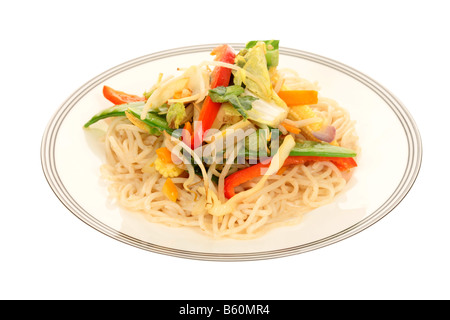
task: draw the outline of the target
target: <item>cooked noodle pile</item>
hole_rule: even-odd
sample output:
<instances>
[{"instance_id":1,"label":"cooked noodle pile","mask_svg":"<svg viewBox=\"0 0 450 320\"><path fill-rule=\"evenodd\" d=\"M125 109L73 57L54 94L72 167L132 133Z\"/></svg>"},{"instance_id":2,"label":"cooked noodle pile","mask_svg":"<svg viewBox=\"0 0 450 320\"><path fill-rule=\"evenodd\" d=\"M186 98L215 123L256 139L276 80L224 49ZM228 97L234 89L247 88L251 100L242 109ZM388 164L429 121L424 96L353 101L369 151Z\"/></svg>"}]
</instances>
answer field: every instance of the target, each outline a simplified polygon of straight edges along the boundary
<instances>
[{"instance_id":1,"label":"cooked noodle pile","mask_svg":"<svg viewBox=\"0 0 450 320\"><path fill-rule=\"evenodd\" d=\"M350 177L338 169L333 163L325 161L302 165L290 166L274 175L269 176L262 189L239 203L231 213L220 216L210 214L206 208L207 199L202 177L187 174L171 179L178 188L179 196L176 202L171 201L161 192L166 179L149 165L156 158L155 150L163 144L164 138L150 135L132 124L125 117L117 117L109 124L105 139L106 162L101 169L103 177L110 181L109 190L112 197L116 199L120 206L131 211L142 213L150 222L161 223L175 227L183 226L194 227L213 237L227 237L239 239L248 239L258 237L273 228L300 223L305 212L329 203L343 190ZM344 108L340 107L336 101L319 96L319 103L310 107L324 120L324 124L333 125L336 129L336 140L340 146L359 151L355 125ZM278 83L274 87L276 91L283 84L293 89L318 89L317 85L299 77L294 71L280 69ZM236 188L237 193L251 188L262 178L256 178ZM221 174L212 165L208 170L209 176ZM211 183L209 191L218 192L217 187ZM217 194L217 198L225 202L222 196ZM183 187L189 185L188 191Z\"/></svg>"}]
</instances>

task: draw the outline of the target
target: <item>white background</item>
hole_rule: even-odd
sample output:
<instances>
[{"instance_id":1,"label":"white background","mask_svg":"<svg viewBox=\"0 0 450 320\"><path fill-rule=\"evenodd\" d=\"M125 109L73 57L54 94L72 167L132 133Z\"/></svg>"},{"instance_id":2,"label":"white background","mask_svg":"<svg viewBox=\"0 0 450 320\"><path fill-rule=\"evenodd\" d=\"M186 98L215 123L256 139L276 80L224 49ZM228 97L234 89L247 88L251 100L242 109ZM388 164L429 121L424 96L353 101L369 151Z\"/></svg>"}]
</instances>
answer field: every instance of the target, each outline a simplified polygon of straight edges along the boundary
<instances>
[{"instance_id":1,"label":"white background","mask_svg":"<svg viewBox=\"0 0 450 320\"><path fill-rule=\"evenodd\" d=\"M0 7L1 57L0 61L1 97L1 165L0 298L5 299L422 299L449 299L450 242L449 171L450 148L448 143L450 50L447 46L450 27L445 1L232 1L3 1ZM256 262L207 262L174 258L137 249L107 237L77 219L56 198L45 180L40 164L40 143L45 127L55 111L76 89L98 74L118 64L153 52L189 45L248 41L253 39L280 39L283 46L313 52L354 67L384 85L403 102L417 122L424 144L422 169L413 188L397 208L379 222L359 234L333 245L297 256Z\"/></svg>"}]
</instances>

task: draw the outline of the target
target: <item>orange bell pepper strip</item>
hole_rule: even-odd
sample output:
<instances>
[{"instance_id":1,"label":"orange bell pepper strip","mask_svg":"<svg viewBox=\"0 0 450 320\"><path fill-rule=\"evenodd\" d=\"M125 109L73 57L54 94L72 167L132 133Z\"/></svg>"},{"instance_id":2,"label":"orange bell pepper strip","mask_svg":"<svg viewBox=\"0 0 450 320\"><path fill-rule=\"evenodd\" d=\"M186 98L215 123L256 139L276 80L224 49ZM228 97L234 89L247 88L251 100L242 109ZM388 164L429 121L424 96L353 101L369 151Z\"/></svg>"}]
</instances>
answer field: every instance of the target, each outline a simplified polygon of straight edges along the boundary
<instances>
[{"instance_id":1,"label":"orange bell pepper strip","mask_svg":"<svg viewBox=\"0 0 450 320\"><path fill-rule=\"evenodd\" d=\"M268 160L251 166L238 171L225 178L224 185L224 195L228 200L236 194L234 188L252 179L263 175L264 173L270 165L270 159ZM293 165L303 164L314 161L331 161L341 171L345 171L357 166L356 162L353 158L335 157L306 156L288 156L285 161L282 167Z\"/></svg>"},{"instance_id":2,"label":"orange bell pepper strip","mask_svg":"<svg viewBox=\"0 0 450 320\"><path fill-rule=\"evenodd\" d=\"M167 178L166 181L163 186L162 190L168 199L174 202L176 202L178 198L178 191L175 185L172 180L173 179Z\"/></svg>"},{"instance_id":3,"label":"orange bell pepper strip","mask_svg":"<svg viewBox=\"0 0 450 320\"><path fill-rule=\"evenodd\" d=\"M212 101L209 94L205 99L197 121L201 122L201 126L196 126L194 129L192 140L193 149L197 147L203 142L205 132L211 128L214 121L220 108L221 104ZM231 76L231 68L216 66L211 74L211 79L210 88L213 89L220 86L228 86ZM217 47L210 54L216 56L215 61L219 61L227 63L234 64L235 52L231 46L225 44Z\"/></svg>"},{"instance_id":4,"label":"orange bell pepper strip","mask_svg":"<svg viewBox=\"0 0 450 320\"><path fill-rule=\"evenodd\" d=\"M173 163L172 158L172 154L170 150L166 147L163 147L156 149L156 152L159 158L165 163Z\"/></svg>"},{"instance_id":5,"label":"orange bell pepper strip","mask_svg":"<svg viewBox=\"0 0 450 320\"><path fill-rule=\"evenodd\" d=\"M314 90L279 90L278 95L289 107L293 106L297 106L314 104L318 104L318 92Z\"/></svg>"},{"instance_id":6,"label":"orange bell pepper strip","mask_svg":"<svg viewBox=\"0 0 450 320\"><path fill-rule=\"evenodd\" d=\"M110 87L105 85L103 88L103 94L105 98L111 102L116 105L119 105L127 103L142 101L145 101L145 98L140 96L135 95L116 90Z\"/></svg>"},{"instance_id":7,"label":"orange bell pepper strip","mask_svg":"<svg viewBox=\"0 0 450 320\"><path fill-rule=\"evenodd\" d=\"M300 129L296 127L285 122L282 122L281 124L287 131L295 134L299 134L301 131Z\"/></svg>"}]
</instances>

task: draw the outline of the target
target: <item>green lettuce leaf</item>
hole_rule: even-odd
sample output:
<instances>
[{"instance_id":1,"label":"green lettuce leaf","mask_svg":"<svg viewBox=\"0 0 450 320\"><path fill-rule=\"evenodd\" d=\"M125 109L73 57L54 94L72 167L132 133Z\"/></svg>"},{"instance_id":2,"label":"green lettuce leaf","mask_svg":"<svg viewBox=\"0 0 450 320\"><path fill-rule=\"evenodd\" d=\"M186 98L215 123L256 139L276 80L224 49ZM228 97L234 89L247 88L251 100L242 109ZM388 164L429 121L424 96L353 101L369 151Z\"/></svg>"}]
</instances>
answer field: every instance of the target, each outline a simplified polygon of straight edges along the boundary
<instances>
[{"instance_id":1,"label":"green lettuce leaf","mask_svg":"<svg viewBox=\"0 0 450 320\"><path fill-rule=\"evenodd\" d=\"M264 42L266 46L266 53L265 55L267 63L267 67L269 68L278 66L279 60L279 40L267 40L261 41L257 40L255 41L251 41L247 42L245 49L249 49L254 47L258 42Z\"/></svg>"},{"instance_id":2,"label":"green lettuce leaf","mask_svg":"<svg viewBox=\"0 0 450 320\"><path fill-rule=\"evenodd\" d=\"M183 103L178 102L173 104L168 108L167 116L166 114L166 119L170 128L174 129L178 129L180 125L185 118L186 116L186 112L185 107Z\"/></svg>"},{"instance_id":3,"label":"green lettuce leaf","mask_svg":"<svg viewBox=\"0 0 450 320\"><path fill-rule=\"evenodd\" d=\"M267 62L265 54L266 50L264 42L258 42L246 52L244 56L238 56L235 63L243 69L238 71L233 71L234 79L234 84L240 86L244 84L246 88L257 96L264 100L269 101L272 99L273 91L272 89L269 71L267 68ZM247 73L251 74L254 77L249 77Z\"/></svg>"}]
</instances>

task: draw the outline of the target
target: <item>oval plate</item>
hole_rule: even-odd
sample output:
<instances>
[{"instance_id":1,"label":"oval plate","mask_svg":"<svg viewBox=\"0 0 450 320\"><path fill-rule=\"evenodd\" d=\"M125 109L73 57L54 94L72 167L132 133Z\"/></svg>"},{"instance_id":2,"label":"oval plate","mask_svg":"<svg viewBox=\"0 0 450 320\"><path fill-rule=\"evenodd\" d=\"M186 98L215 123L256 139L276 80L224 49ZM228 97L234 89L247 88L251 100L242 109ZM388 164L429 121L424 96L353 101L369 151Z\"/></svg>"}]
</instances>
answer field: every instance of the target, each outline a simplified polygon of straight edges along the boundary
<instances>
[{"instance_id":1,"label":"oval plate","mask_svg":"<svg viewBox=\"0 0 450 320\"><path fill-rule=\"evenodd\" d=\"M126 62L103 73L89 81L70 96L56 112L50 121L43 136L41 148L41 159L44 174L52 190L69 211L91 227L121 242L152 252L191 259L229 261L255 260L281 257L305 252L323 247L347 238L369 227L393 210L404 198L412 186L419 172L422 158L422 146L419 132L409 112L393 94L369 77L354 69L336 61L314 54L294 49L280 48L280 68L288 67L297 71L302 77L319 82L321 95L334 99L350 112L351 119L356 120L356 127L362 149L354 175L344 192L339 195L332 204L316 209L305 215L303 222L297 225L275 229L260 238L251 240L211 239L197 230L188 228L174 228L148 222L141 215L120 209L108 198L107 183L100 178L99 168L104 161L103 149L95 130L86 130L81 126L94 114L111 105L102 95L103 84L126 92L141 94L155 82L159 73L170 74L175 72L177 67L186 67L211 59L210 52L217 44L186 47L155 53ZM238 51L244 44L230 44Z\"/></svg>"}]
</instances>

